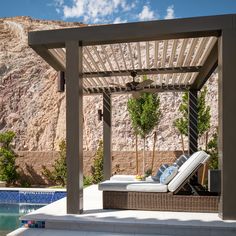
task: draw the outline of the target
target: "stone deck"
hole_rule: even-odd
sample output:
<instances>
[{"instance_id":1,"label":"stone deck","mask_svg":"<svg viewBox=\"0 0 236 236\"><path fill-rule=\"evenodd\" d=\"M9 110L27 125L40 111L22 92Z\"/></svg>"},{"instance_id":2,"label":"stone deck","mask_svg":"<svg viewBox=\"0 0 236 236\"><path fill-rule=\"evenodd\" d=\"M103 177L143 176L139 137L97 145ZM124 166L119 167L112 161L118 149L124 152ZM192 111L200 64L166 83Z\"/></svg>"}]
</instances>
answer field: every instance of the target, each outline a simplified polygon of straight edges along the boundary
<instances>
[{"instance_id":1,"label":"stone deck","mask_svg":"<svg viewBox=\"0 0 236 236\"><path fill-rule=\"evenodd\" d=\"M89 187L84 190L84 213L81 215L66 215L66 197L60 200L44 207L23 217L22 220L30 220L45 221L45 229L19 229L9 234L9 236L18 235L70 235L68 236L77 235L140 235L159 235L180 236L189 235L193 236L197 235L204 236L231 236L236 235L236 221L225 221L219 218L218 214L210 213L163 212L151 211L117 210L102 210L102 192L98 191L97 186L95 185Z\"/></svg>"}]
</instances>

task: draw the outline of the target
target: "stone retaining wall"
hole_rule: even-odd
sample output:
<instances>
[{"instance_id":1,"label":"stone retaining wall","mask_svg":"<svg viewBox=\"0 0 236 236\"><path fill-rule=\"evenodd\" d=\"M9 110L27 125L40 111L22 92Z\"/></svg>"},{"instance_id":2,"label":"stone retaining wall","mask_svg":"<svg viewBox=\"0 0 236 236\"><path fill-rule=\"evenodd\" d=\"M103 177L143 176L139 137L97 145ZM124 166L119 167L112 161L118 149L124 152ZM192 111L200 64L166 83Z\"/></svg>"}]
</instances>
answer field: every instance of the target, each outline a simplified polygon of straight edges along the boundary
<instances>
[{"instance_id":1,"label":"stone retaining wall","mask_svg":"<svg viewBox=\"0 0 236 236\"><path fill-rule=\"evenodd\" d=\"M59 157L58 152L44 152L34 151L28 152L24 151L20 151L16 153L18 154L17 163L21 177L24 180L32 185L45 185L49 184L48 182L42 174L42 166L44 165L51 169L56 159ZM134 151L121 151L123 152L114 151L112 154L112 174L136 174L136 160ZM155 153L154 166L154 173L158 167L163 163L172 163L180 154L181 156L181 151L163 151ZM91 175L91 165L93 165L93 161L95 153L95 151L84 151L84 175L86 176ZM144 154L146 154L146 169L151 166L151 162L152 152L148 151ZM139 172L142 173L142 152L139 152Z\"/></svg>"}]
</instances>

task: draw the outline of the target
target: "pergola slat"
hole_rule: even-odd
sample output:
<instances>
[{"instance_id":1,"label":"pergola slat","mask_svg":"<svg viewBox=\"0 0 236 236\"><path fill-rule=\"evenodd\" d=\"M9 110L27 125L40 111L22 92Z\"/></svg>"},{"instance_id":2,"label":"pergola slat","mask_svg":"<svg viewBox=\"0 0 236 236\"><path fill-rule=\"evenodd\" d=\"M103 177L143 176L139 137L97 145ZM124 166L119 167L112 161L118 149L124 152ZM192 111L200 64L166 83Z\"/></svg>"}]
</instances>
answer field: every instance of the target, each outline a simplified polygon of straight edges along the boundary
<instances>
[{"instance_id":1,"label":"pergola slat","mask_svg":"<svg viewBox=\"0 0 236 236\"><path fill-rule=\"evenodd\" d=\"M188 42L189 39L183 39L179 55L178 54L177 65L178 66L182 65L184 58L185 49L186 49Z\"/></svg>"},{"instance_id":2,"label":"pergola slat","mask_svg":"<svg viewBox=\"0 0 236 236\"><path fill-rule=\"evenodd\" d=\"M199 65L202 65L205 61L208 56L212 50L212 49L214 46L217 40L217 38L213 37L211 37L207 44L203 53L200 59L199 60Z\"/></svg>"},{"instance_id":3,"label":"pergola slat","mask_svg":"<svg viewBox=\"0 0 236 236\"><path fill-rule=\"evenodd\" d=\"M130 43L128 43L128 49L130 57L132 67L133 71L135 69L134 64L132 53L132 51Z\"/></svg>"},{"instance_id":4,"label":"pergola slat","mask_svg":"<svg viewBox=\"0 0 236 236\"><path fill-rule=\"evenodd\" d=\"M89 70L89 72L82 72L85 73L91 74L93 70L86 58L87 57L83 57L83 62L85 65ZM99 85L96 80L92 77L91 76L90 80L94 87L98 86Z\"/></svg>"},{"instance_id":5,"label":"pergola slat","mask_svg":"<svg viewBox=\"0 0 236 236\"><path fill-rule=\"evenodd\" d=\"M142 57L141 53L140 42L137 42L137 50L138 58L139 68L142 69L142 60L141 62Z\"/></svg>"},{"instance_id":6,"label":"pergola slat","mask_svg":"<svg viewBox=\"0 0 236 236\"><path fill-rule=\"evenodd\" d=\"M159 45L159 41L155 41L155 47L154 51L155 49L154 58L154 66L157 67L158 67L158 57Z\"/></svg>"},{"instance_id":7,"label":"pergola slat","mask_svg":"<svg viewBox=\"0 0 236 236\"><path fill-rule=\"evenodd\" d=\"M195 49L196 43L197 45L198 40L197 38L193 38L191 41L190 47L183 63L184 66L186 66L190 65L190 61L191 61L193 53Z\"/></svg>"},{"instance_id":8,"label":"pergola slat","mask_svg":"<svg viewBox=\"0 0 236 236\"><path fill-rule=\"evenodd\" d=\"M164 42L162 55L162 59L161 66L164 67L165 67L167 54L168 44L168 40L165 40Z\"/></svg>"},{"instance_id":9,"label":"pergola slat","mask_svg":"<svg viewBox=\"0 0 236 236\"><path fill-rule=\"evenodd\" d=\"M173 67L174 58L176 54L177 44L178 44L178 40L176 39L177 40L173 40L172 51L171 49L171 54L169 62L169 67Z\"/></svg>"},{"instance_id":10,"label":"pergola slat","mask_svg":"<svg viewBox=\"0 0 236 236\"><path fill-rule=\"evenodd\" d=\"M100 71L100 69L98 65L95 61L93 57L90 52L90 50L86 47L84 47L85 52L88 57L92 63L94 67L97 71Z\"/></svg>"},{"instance_id":11,"label":"pergola slat","mask_svg":"<svg viewBox=\"0 0 236 236\"><path fill-rule=\"evenodd\" d=\"M122 58L125 70L128 70L127 67L126 61L124 57L124 53L122 49L121 44L117 44L119 45L119 49L121 53Z\"/></svg>"},{"instance_id":12,"label":"pergola slat","mask_svg":"<svg viewBox=\"0 0 236 236\"><path fill-rule=\"evenodd\" d=\"M116 55L114 51L113 45L110 45L111 51L113 56L118 70L120 71L120 67L116 57Z\"/></svg>"},{"instance_id":13,"label":"pergola slat","mask_svg":"<svg viewBox=\"0 0 236 236\"><path fill-rule=\"evenodd\" d=\"M192 67L192 65L196 65L198 62L200 58L203 53L203 50L205 46L209 39L208 37L203 37L205 38L201 38L200 41L199 45L193 58L190 64Z\"/></svg>"},{"instance_id":14,"label":"pergola slat","mask_svg":"<svg viewBox=\"0 0 236 236\"><path fill-rule=\"evenodd\" d=\"M149 70L150 66L150 60L149 62L150 58L150 54L149 47L149 42L146 42L146 65Z\"/></svg>"},{"instance_id":15,"label":"pergola slat","mask_svg":"<svg viewBox=\"0 0 236 236\"><path fill-rule=\"evenodd\" d=\"M98 51L97 52L97 47L93 46L92 47L92 48L100 63L101 64L104 71L107 71L107 69Z\"/></svg>"},{"instance_id":16,"label":"pergola slat","mask_svg":"<svg viewBox=\"0 0 236 236\"><path fill-rule=\"evenodd\" d=\"M110 70L113 71L114 70L108 55L107 54L106 50L104 45L101 45L103 52L110 67Z\"/></svg>"}]
</instances>

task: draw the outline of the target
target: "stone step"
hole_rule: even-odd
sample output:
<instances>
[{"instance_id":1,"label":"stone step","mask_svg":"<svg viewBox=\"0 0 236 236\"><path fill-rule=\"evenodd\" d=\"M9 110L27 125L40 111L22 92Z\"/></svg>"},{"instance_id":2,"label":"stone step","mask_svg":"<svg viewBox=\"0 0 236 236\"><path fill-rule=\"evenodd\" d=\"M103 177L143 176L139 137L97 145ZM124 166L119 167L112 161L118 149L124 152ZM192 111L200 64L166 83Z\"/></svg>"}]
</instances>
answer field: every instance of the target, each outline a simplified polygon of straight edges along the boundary
<instances>
[{"instance_id":1,"label":"stone step","mask_svg":"<svg viewBox=\"0 0 236 236\"><path fill-rule=\"evenodd\" d=\"M114 219L103 221L91 219L81 220L75 219L74 222L71 218L70 221L59 221L61 220L53 221L46 221L46 229L71 230L87 232L94 232L107 233L110 235L114 234L119 234L126 235L124 234L133 235L140 235L138 234L147 235L158 235L181 236L185 235L198 236L207 236L211 235L218 236L224 235L225 236L236 236L236 231L235 227L216 226L218 225L216 224L213 226L203 226L199 227L199 224L194 224L194 222L188 223L171 224L171 220L167 224L163 224L163 222L157 223L155 220L155 223L150 221L135 220L127 218L127 222L121 221L118 219Z\"/></svg>"},{"instance_id":2,"label":"stone step","mask_svg":"<svg viewBox=\"0 0 236 236\"><path fill-rule=\"evenodd\" d=\"M147 234L131 234L119 233L103 232L89 231L85 231L63 230L43 229L33 229L27 228L29 229L24 228L20 228L8 234L7 236L51 236L75 236L119 236L147 236ZM167 236L169 235L149 234L151 236Z\"/></svg>"}]
</instances>

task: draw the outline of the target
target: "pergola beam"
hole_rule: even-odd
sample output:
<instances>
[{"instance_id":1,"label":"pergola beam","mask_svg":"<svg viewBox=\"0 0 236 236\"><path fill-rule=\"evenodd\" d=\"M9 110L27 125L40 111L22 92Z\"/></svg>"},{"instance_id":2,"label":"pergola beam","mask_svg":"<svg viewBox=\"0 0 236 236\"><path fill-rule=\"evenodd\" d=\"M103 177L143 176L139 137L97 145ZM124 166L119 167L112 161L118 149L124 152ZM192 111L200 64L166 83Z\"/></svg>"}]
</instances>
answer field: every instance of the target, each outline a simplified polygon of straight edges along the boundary
<instances>
[{"instance_id":1,"label":"pergola beam","mask_svg":"<svg viewBox=\"0 0 236 236\"><path fill-rule=\"evenodd\" d=\"M30 46L39 45L47 45L48 48L54 48L65 47L65 42L69 40L81 40L84 46L106 44L110 44L126 42L148 41L155 40L177 39L182 38L209 37L207 36L219 36L222 28L227 28L233 25L233 19L234 15L224 15L220 16L214 16L167 20L163 20L144 22L109 25L95 26L76 28L69 28L57 30L47 30L38 32L36 31L30 32L28 40Z\"/></svg>"},{"instance_id":2,"label":"pergola beam","mask_svg":"<svg viewBox=\"0 0 236 236\"><path fill-rule=\"evenodd\" d=\"M127 70L117 71L107 71L89 72L84 72L83 75L84 78L107 77L116 76L130 76L132 71L134 71L138 74L136 75L144 75L159 74L163 74L182 73L189 73L198 72L201 70L201 66L190 66L188 67L179 67L161 68L143 69L137 69L131 70L125 71Z\"/></svg>"},{"instance_id":3,"label":"pergola beam","mask_svg":"<svg viewBox=\"0 0 236 236\"><path fill-rule=\"evenodd\" d=\"M218 46L217 42L216 42L211 51L205 62L203 67L201 67L199 73L196 77L192 85L191 86L192 89L195 89L200 90L217 67L218 63Z\"/></svg>"},{"instance_id":4,"label":"pergola beam","mask_svg":"<svg viewBox=\"0 0 236 236\"><path fill-rule=\"evenodd\" d=\"M157 93L164 92L171 92L175 91L182 92L189 91L190 87L189 85L186 86L185 84L179 85L180 84L176 84L174 85L152 85L143 89L148 89L149 92ZM98 94L108 93L117 94L128 94L133 92L123 87L108 87L110 88L104 87L95 87L93 88L87 88L87 93L83 94L85 95ZM142 91L143 90L139 91L142 92Z\"/></svg>"},{"instance_id":5,"label":"pergola beam","mask_svg":"<svg viewBox=\"0 0 236 236\"><path fill-rule=\"evenodd\" d=\"M37 54L39 55L50 65L57 71L65 71L65 67L56 59L55 55L54 55L44 46L39 46L35 47L32 47Z\"/></svg>"}]
</instances>

